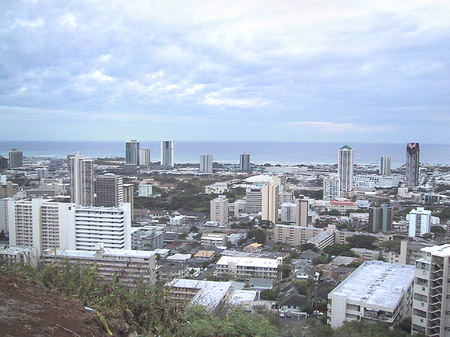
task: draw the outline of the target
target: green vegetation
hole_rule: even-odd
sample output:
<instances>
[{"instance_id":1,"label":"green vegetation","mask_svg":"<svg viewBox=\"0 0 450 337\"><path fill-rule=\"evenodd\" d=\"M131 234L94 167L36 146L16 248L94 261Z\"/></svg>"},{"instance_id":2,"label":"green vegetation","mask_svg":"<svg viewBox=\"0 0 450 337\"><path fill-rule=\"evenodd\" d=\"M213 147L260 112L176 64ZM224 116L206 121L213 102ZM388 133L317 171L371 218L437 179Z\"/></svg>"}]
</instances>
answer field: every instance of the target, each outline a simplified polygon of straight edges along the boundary
<instances>
[{"instance_id":1,"label":"green vegetation","mask_svg":"<svg viewBox=\"0 0 450 337\"><path fill-rule=\"evenodd\" d=\"M266 242L266 233L261 229L253 229L248 232L247 238L250 239L254 238L256 242L263 244Z\"/></svg>"},{"instance_id":2,"label":"green vegetation","mask_svg":"<svg viewBox=\"0 0 450 337\"><path fill-rule=\"evenodd\" d=\"M354 235L356 236L348 237L347 239L348 245L352 248L361 248L372 249L376 249L375 242L377 241L376 237L368 235Z\"/></svg>"},{"instance_id":3,"label":"green vegetation","mask_svg":"<svg viewBox=\"0 0 450 337\"><path fill-rule=\"evenodd\" d=\"M356 256L356 254L354 254L350 249L352 248L348 245L335 243L325 248L323 251L328 254L334 256L342 255L343 256Z\"/></svg>"},{"instance_id":4,"label":"green vegetation","mask_svg":"<svg viewBox=\"0 0 450 337\"><path fill-rule=\"evenodd\" d=\"M271 289L262 289L260 293L260 299L263 300L276 301L277 297L277 293L275 290Z\"/></svg>"},{"instance_id":5,"label":"green vegetation","mask_svg":"<svg viewBox=\"0 0 450 337\"><path fill-rule=\"evenodd\" d=\"M391 252L389 251L394 251L398 253L400 252L401 240L388 240L390 241L385 241L380 243L379 246L385 250Z\"/></svg>"}]
</instances>

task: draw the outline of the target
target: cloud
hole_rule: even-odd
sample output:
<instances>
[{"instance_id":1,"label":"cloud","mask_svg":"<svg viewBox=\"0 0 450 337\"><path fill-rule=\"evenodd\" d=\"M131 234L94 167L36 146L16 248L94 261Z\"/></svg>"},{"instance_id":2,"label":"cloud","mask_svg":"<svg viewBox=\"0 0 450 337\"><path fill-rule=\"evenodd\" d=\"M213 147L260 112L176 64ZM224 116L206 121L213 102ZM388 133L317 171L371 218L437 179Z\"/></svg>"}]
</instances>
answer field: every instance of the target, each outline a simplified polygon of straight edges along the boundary
<instances>
[{"instance_id":1,"label":"cloud","mask_svg":"<svg viewBox=\"0 0 450 337\"><path fill-rule=\"evenodd\" d=\"M65 15L60 17L58 20L60 24L64 26L68 26L72 28L74 28L77 26L77 22L75 16L71 13L69 13Z\"/></svg>"},{"instance_id":2,"label":"cloud","mask_svg":"<svg viewBox=\"0 0 450 337\"><path fill-rule=\"evenodd\" d=\"M296 122L284 123L287 125L300 129L310 129L308 128L316 129L322 132L338 132L336 133L351 131L359 132L372 131L378 131L382 132L387 131L392 131L393 127L390 125L375 125L367 126L357 125L350 123L344 123L322 122L305 121L303 122Z\"/></svg>"}]
</instances>

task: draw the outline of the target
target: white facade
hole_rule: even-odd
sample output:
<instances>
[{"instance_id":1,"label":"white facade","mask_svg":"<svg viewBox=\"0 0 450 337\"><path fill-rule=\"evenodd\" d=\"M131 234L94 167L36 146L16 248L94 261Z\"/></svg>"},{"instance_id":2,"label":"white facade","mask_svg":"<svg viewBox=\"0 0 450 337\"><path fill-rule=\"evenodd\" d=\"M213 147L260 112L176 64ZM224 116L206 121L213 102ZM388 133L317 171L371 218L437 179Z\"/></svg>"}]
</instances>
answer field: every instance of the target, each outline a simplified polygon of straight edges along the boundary
<instances>
[{"instance_id":1,"label":"white facade","mask_svg":"<svg viewBox=\"0 0 450 337\"><path fill-rule=\"evenodd\" d=\"M340 188L342 196L347 197L351 197L353 193L353 182L354 160L354 151L350 146L346 145L339 149L338 156L338 175L340 183Z\"/></svg>"},{"instance_id":2,"label":"white facade","mask_svg":"<svg viewBox=\"0 0 450 337\"><path fill-rule=\"evenodd\" d=\"M48 177L48 169L46 168L37 168L36 171L38 180L39 179L44 179Z\"/></svg>"},{"instance_id":3,"label":"white facade","mask_svg":"<svg viewBox=\"0 0 450 337\"><path fill-rule=\"evenodd\" d=\"M219 276L223 276L228 275L238 280L248 280L251 278L261 278L278 279L280 275L280 267L282 263L281 259L262 258L252 257L222 256L216 265L216 269L215 273Z\"/></svg>"},{"instance_id":4,"label":"white facade","mask_svg":"<svg viewBox=\"0 0 450 337\"><path fill-rule=\"evenodd\" d=\"M209 246L225 246L227 241L227 239L226 234L220 233L206 233L202 235L201 240L201 244L206 247Z\"/></svg>"},{"instance_id":5,"label":"white facade","mask_svg":"<svg viewBox=\"0 0 450 337\"><path fill-rule=\"evenodd\" d=\"M279 185L273 182L267 185L263 185L261 189L262 205L261 209L262 213L261 219L264 220L271 221L274 225L278 220L278 207L279 189Z\"/></svg>"},{"instance_id":6,"label":"white facade","mask_svg":"<svg viewBox=\"0 0 450 337\"><path fill-rule=\"evenodd\" d=\"M153 185L148 183L140 183L138 187L138 196L141 197L151 197L152 195L152 191Z\"/></svg>"},{"instance_id":7,"label":"white facade","mask_svg":"<svg viewBox=\"0 0 450 337\"><path fill-rule=\"evenodd\" d=\"M281 222L286 223L295 223L296 219L296 204L291 202L285 202L281 204Z\"/></svg>"},{"instance_id":8,"label":"white facade","mask_svg":"<svg viewBox=\"0 0 450 337\"><path fill-rule=\"evenodd\" d=\"M210 201L210 220L218 223L220 225L218 226L223 226L227 224L228 222L229 217L228 210L228 200L225 195L220 195L216 198Z\"/></svg>"},{"instance_id":9,"label":"white facade","mask_svg":"<svg viewBox=\"0 0 450 337\"><path fill-rule=\"evenodd\" d=\"M379 174L385 176L390 176L391 174L391 157L387 155L383 155L385 156L380 157L380 161Z\"/></svg>"},{"instance_id":10,"label":"white facade","mask_svg":"<svg viewBox=\"0 0 450 337\"><path fill-rule=\"evenodd\" d=\"M334 175L323 179L323 200L329 201L335 199L340 198L340 183L338 175Z\"/></svg>"},{"instance_id":11,"label":"white facade","mask_svg":"<svg viewBox=\"0 0 450 337\"><path fill-rule=\"evenodd\" d=\"M77 205L84 206L90 206L94 205L94 163L92 159L83 158L82 153L77 153L74 155L68 155L68 167L70 174L70 183L71 181L70 189L71 201Z\"/></svg>"},{"instance_id":12,"label":"white facade","mask_svg":"<svg viewBox=\"0 0 450 337\"><path fill-rule=\"evenodd\" d=\"M182 215L178 215L180 216L175 216L171 218L170 219L170 226L181 226L185 224L186 220L186 216Z\"/></svg>"},{"instance_id":13,"label":"white facade","mask_svg":"<svg viewBox=\"0 0 450 337\"><path fill-rule=\"evenodd\" d=\"M348 321L362 321L375 322L379 321L394 325L410 315L412 299L412 289L415 271L414 266L404 265L396 265L379 261L368 261L365 262L333 290L328 295L328 321L333 329L338 328Z\"/></svg>"},{"instance_id":14,"label":"white facade","mask_svg":"<svg viewBox=\"0 0 450 337\"><path fill-rule=\"evenodd\" d=\"M161 166L168 166L173 167L174 165L174 142L172 141L162 141L161 144Z\"/></svg>"},{"instance_id":15,"label":"white facade","mask_svg":"<svg viewBox=\"0 0 450 337\"><path fill-rule=\"evenodd\" d=\"M261 185L257 185L255 184L246 190L246 208L248 213L258 213L262 211L262 196Z\"/></svg>"},{"instance_id":16,"label":"white facade","mask_svg":"<svg viewBox=\"0 0 450 337\"><path fill-rule=\"evenodd\" d=\"M8 233L9 230L8 225L8 199L0 199L0 234L3 230L3 232Z\"/></svg>"},{"instance_id":17,"label":"white facade","mask_svg":"<svg viewBox=\"0 0 450 337\"><path fill-rule=\"evenodd\" d=\"M421 236L427 233L430 233L431 229L431 210L426 210L422 207L419 207L415 210L411 210L409 214L409 229L408 233L409 237Z\"/></svg>"},{"instance_id":18,"label":"white facade","mask_svg":"<svg viewBox=\"0 0 450 337\"><path fill-rule=\"evenodd\" d=\"M131 249L131 212L129 203L124 203L119 207L115 208L97 207L77 207L73 209L73 215L69 219L69 230L68 237L69 239L68 250L86 250L91 251L96 250L96 243L102 243L105 248L118 249Z\"/></svg>"},{"instance_id":19,"label":"white facade","mask_svg":"<svg viewBox=\"0 0 450 337\"><path fill-rule=\"evenodd\" d=\"M199 172L202 173L213 173L213 156L210 154L203 154L205 155L200 155L200 161Z\"/></svg>"},{"instance_id":20,"label":"white facade","mask_svg":"<svg viewBox=\"0 0 450 337\"><path fill-rule=\"evenodd\" d=\"M75 207L75 204L54 202L48 199L16 200L8 199L8 206L9 242L10 246L34 247L40 255L44 249L55 248L68 249L69 245L69 225L71 213Z\"/></svg>"},{"instance_id":21,"label":"white facade","mask_svg":"<svg viewBox=\"0 0 450 337\"><path fill-rule=\"evenodd\" d=\"M148 148L140 148L139 153L139 165L142 166L149 166L151 162L150 151L150 149Z\"/></svg>"},{"instance_id":22,"label":"white facade","mask_svg":"<svg viewBox=\"0 0 450 337\"><path fill-rule=\"evenodd\" d=\"M353 178L357 186L363 186L364 184L371 183L373 187L385 188L396 187L402 179L402 177L397 175L382 176L373 174L374 175L367 174L363 174L365 175L357 175Z\"/></svg>"},{"instance_id":23,"label":"white facade","mask_svg":"<svg viewBox=\"0 0 450 337\"><path fill-rule=\"evenodd\" d=\"M213 193L217 194L221 194L225 193L228 189L228 185L227 182L217 182L211 185L205 186L205 194L209 194Z\"/></svg>"}]
</instances>

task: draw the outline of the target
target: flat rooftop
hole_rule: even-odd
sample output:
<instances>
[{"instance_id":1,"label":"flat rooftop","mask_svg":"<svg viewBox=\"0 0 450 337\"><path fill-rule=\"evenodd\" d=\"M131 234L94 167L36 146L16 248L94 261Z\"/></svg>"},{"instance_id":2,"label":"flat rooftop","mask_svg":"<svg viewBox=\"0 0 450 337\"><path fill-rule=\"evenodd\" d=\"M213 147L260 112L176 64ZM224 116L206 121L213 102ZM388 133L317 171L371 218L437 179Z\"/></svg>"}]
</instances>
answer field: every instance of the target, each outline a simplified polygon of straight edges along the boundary
<instances>
[{"instance_id":1,"label":"flat rooftop","mask_svg":"<svg viewBox=\"0 0 450 337\"><path fill-rule=\"evenodd\" d=\"M228 265L229 263L233 263L240 266L257 267L273 268L277 268L280 264L279 260L267 258L249 257L227 256L222 256L216 265Z\"/></svg>"},{"instance_id":2,"label":"flat rooftop","mask_svg":"<svg viewBox=\"0 0 450 337\"><path fill-rule=\"evenodd\" d=\"M421 249L422 252L430 253L433 255L441 257L450 256L450 244L447 244L439 246L426 247Z\"/></svg>"},{"instance_id":3,"label":"flat rooftop","mask_svg":"<svg viewBox=\"0 0 450 337\"><path fill-rule=\"evenodd\" d=\"M102 256L106 258L110 257L131 258L149 258L156 254L154 251L131 250L119 249L114 249L104 248ZM68 250L60 250L56 249L56 257L78 258L95 259L97 252L95 251ZM49 252L44 252L43 256L55 256L55 252L51 251Z\"/></svg>"},{"instance_id":4,"label":"flat rooftop","mask_svg":"<svg viewBox=\"0 0 450 337\"><path fill-rule=\"evenodd\" d=\"M403 292L407 290L413 282L415 273L415 266L407 265L398 265L387 263L380 261L368 261L364 263L332 291L330 292L329 296L339 296L346 297L347 300L364 303L368 305L385 307L390 309L395 308L403 296Z\"/></svg>"}]
</instances>

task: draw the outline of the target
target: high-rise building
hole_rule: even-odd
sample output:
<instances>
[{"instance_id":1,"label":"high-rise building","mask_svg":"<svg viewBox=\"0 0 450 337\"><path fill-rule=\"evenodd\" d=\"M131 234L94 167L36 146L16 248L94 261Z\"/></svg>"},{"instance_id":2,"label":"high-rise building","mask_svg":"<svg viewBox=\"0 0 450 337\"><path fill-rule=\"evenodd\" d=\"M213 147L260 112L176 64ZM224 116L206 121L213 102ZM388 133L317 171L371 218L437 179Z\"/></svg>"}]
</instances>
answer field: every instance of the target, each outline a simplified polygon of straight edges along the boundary
<instances>
[{"instance_id":1,"label":"high-rise building","mask_svg":"<svg viewBox=\"0 0 450 337\"><path fill-rule=\"evenodd\" d=\"M123 182L122 177L111 173L105 173L107 174L97 176L95 185L96 197L96 206L113 207L118 207L123 201Z\"/></svg>"},{"instance_id":2,"label":"high-rise building","mask_svg":"<svg viewBox=\"0 0 450 337\"><path fill-rule=\"evenodd\" d=\"M369 229L375 233L380 231L384 232L388 232L392 231L392 226L393 216L392 207L388 207L385 203L380 207L371 207L369 210Z\"/></svg>"},{"instance_id":3,"label":"high-rise building","mask_svg":"<svg viewBox=\"0 0 450 337\"><path fill-rule=\"evenodd\" d=\"M46 168L37 168L36 171L38 180L39 179L43 179L48 178L48 169Z\"/></svg>"},{"instance_id":4,"label":"high-rise building","mask_svg":"<svg viewBox=\"0 0 450 337\"><path fill-rule=\"evenodd\" d=\"M296 204L291 202L283 202L281 205L281 222L286 223L295 223L296 209Z\"/></svg>"},{"instance_id":5,"label":"high-rise building","mask_svg":"<svg viewBox=\"0 0 450 337\"><path fill-rule=\"evenodd\" d=\"M450 337L450 319L449 310L450 284L447 277L450 273L450 244L445 245L422 248L422 258L416 261L415 276L415 280L413 290L412 322L411 326L413 334L422 334L427 336L440 337Z\"/></svg>"},{"instance_id":6,"label":"high-rise building","mask_svg":"<svg viewBox=\"0 0 450 337\"><path fill-rule=\"evenodd\" d=\"M419 183L419 178L420 156L420 148L419 143L408 143L406 150L406 179L408 187L416 187Z\"/></svg>"},{"instance_id":7,"label":"high-rise building","mask_svg":"<svg viewBox=\"0 0 450 337\"><path fill-rule=\"evenodd\" d=\"M161 166L165 166L172 167L174 166L174 142L172 141L162 141L161 144Z\"/></svg>"},{"instance_id":8,"label":"high-rise building","mask_svg":"<svg viewBox=\"0 0 450 337\"><path fill-rule=\"evenodd\" d=\"M137 165L139 165L139 142L136 140L131 140L126 142L126 164Z\"/></svg>"},{"instance_id":9,"label":"high-rise building","mask_svg":"<svg viewBox=\"0 0 450 337\"><path fill-rule=\"evenodd\" d=\"M8 223L8 200L7 198L4 198L0 199L0 232L7 233L9 232Z\"/></svg>"},{"instance_id":10,"label":"high-rise building","mask_svg":"<svg viewBox=\"0 0 450 337\"><path fill-rule=\"evenodd\" d=\"M278 209L279 189L279 185L273 182L262 186L261 190L262 194L262 215L260 219L270 221L275 225L278 221Z\"/></svg>"},{"instance_id":11,"label":"high-rise building","mask_svg":"<svg viewBox=\"0 0 450 337\"><path fill-rule=\"evenodd\" d=\"M334 200L340 198L340 183L338 175L334 175L323 179L323 200L327 201Z\"/></svg>"},{"instance_id":12,"label":"high-rise building","mask_svg":"<svg viewBox=\"0 0 450 337\"><path fill-rule=\"evenodd\" d=\"M23 165L23 152L14 148L9 152L9 168L15 168L22 167Z\"/></svg>"},{"instance_id":13,"label":"high-rise building","mask_svg":"<svg viewBox=\"0 0 450 337\"><path fill-rule=\"evenodd\" d=\"M8 199L8 206L9 245L13 246L34 247L40 255L43 250L53 248L68 249L69 232L70 232L69 226L70 214L75 206L74 204L53 202L52 200L39 198L30 200L20 200Z\"/></svg>"},{"instance_id":14,"label":"high-rise building","mask_svg":"<svg viewBox=\"0 0 450 337\"><path fill-rule=\"evenodd\" d=\"M68 167L70 175L70 190L71 202L81 206L90 206L94 205L94 163L92 159L83 158L82 153L77 153L74 155L68 155Z\"/></svg>"},{"instance_id":15,"label":"high-rise building","mask_svg":"<svg viewBox=\"0 0 450 337\"><path fill-rule=\"evenodd\" d=\"M150 149L145 147L139 149L139 165L142 166L149 166L151 162L150 151Z\"/></svg>"},{"instance_id":16,"label":"high-rise building","mask_svg":"<svg viewBox=\"0 0 450 337\"><path fill-rule=\"evenodd\" d=\"M417 207L417 210L411 210L409 214L409 229L408 233L409 237L422 236L427 233L430 233L431 229L431 210L426 210L422 207Z\"/></svg>"},{"instance_id":17,"label":"high-rise building","mask_svg":"<svg viewBox=\"0 0 450 337\"><path fill-rule=\"evenodd\" d=\"M296 226L300 226L307 227L309 223L309 216L308 218L309 212L309 199L304 197L301 198L296 200L296 217L295 215L296 223L295 221Z\"/></svg>"},{"instance_id":18,"label":"high-rise building","mask_svg":"<svg viewBox=\"0 0 450 337\"><path fill-rule=\"evenodd\" d=\"M338 154L338 174L340 185L341 197L345 197L347 198L353 196L353 181L354 159L354 151L350 146L346 145L339 149Z\"/></svg>"},{"instance_id":19,"label":"high-rise building","mask_svg":"<svg viewBox=\"0 0 450 337\"><path fill-rule=\"evenodd\" d=\"M0 156L0 170L8 168L8 159L2 156Z\"/></svg>"},{"instance_id":20,"label":"high-rise building","mask_svg":"<svg viewBox=\"0 0 450 337\"><path fill-rule=\"evenodd\" d=\"M385 176L390 176L391 174L391 157L387 155L383 155L385 156L380 157L380 161L379 174Z\"/></svg>"},{"instance_id":21,"label":"high-rise building","mask_svg":"<svg viewBox=\"0 0 450 337\"><path fill-rule=\"evenodd\" d=\"M210 220L216 222L220 225L218 226L223 226L227 224L228 222L228 199L223 195L219 195L218 197L210 201Z\"/></svg>"},{"instance_id":22,"label":"high-rise building","mask_svg":"<svg viewBox=\"0 0 450 337\"><path fill-rule=\"evenodd\" d=\"M200 155L200 163L199 172L202 173L213 173L213 156L210 154L206 154L204 155Z\"/></svg>"},{"instance_id":23,"label":"high-rise building","mask_svg":"<svg viewBox=\"0 0 450 337\"><path fill-rule=\"evenodd\" d=\"M261 185L254 184L254 185L249 186L251 187L246 189L246 209L248 213L258 213L262 211L262 196Z\"/></svg>"},{"instance_id":24,"label":"high-rise building","mask_svg":"<svg viewBox=\"0 0 450 337\"><path fill-rule=\"evenodd\" d=\"M240 155L240 171L250 171L250 154L245 153Z\"/></svg>"},{"instance_id":25,"label":"high-rise building","mask_svg":"<svg viewBox=\"0 0 450 337\"><path fill-rule=\"evenodd\" d=\"M131 214L131 220L135 219L134 218L134 213L133 215L134 209L134 185L132 184L123 184L122 189L123 187L123 201L124 203L128 203L130 204Z\"/></svg>"}]
</instances>

